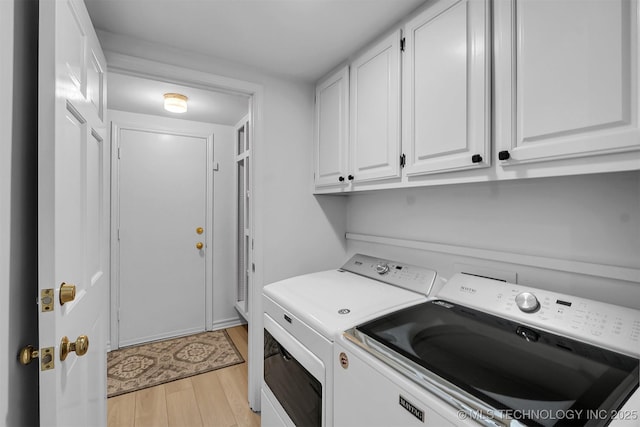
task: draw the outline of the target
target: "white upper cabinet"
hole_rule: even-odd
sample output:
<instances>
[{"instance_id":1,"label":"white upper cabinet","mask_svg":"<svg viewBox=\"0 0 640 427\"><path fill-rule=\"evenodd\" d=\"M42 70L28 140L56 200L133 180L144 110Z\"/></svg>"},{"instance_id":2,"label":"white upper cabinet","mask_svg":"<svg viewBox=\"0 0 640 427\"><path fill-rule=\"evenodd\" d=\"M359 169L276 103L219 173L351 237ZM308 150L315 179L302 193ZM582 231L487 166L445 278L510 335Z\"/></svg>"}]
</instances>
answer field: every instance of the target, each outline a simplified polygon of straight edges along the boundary
<instances>
[{"instance_id":1,"label":"white upper cabinet","mask_svg":"<svg viewBox=\"0 0 640 427\"><path fill-rule=\"evenodd\" d=\"M537 1L513 0L495 0L496 114L496 132L497 152L503 168L526 163L591 156L581 160L581 165L599 161L598 156L640 149L640 140L638 104L639 93L638 84L638 4L636 0L602 0L580 1L553 0ZM616 170L616 166L608 166L608 170Z\"/></svg>"},{"instance_id":2,"label":"white upper cabinet","mask_svg":"<svg viewBox=\"0 0 640 427\"><path fill-rule=\"evenodd\" d=\"M319 83L316 88L316 103L315 156L315 187L322 187L333 186L338 188L347 186L349 122L349 80L348 67L345 67Z\"/></svg>"},{"instance_id":3,"label":"white upper cabinet","mask_svg":"<svg viewBox=\"0 0 640 427\"><path fill-rule=\"evenodd\" d=\"M489 2L482 0L438 0L405 24L405 45L403 71L403 145L407 158L405 173L409 176L490 166L490 123L491 118L490 97L490 49Z\"/></svg>"},{"instance_id":4,"label":"white upper cabinet","mask_svg":"<svg viewBox=\"0 0 640 427\"><path fill-rule=\"evenodd\" d=\"M350 75L350 151L351 167L347 178L355 183L399 177L401 173L400 164L400 41L401 35L399 29L352 61Z\"/></svg>"}]
</instances>

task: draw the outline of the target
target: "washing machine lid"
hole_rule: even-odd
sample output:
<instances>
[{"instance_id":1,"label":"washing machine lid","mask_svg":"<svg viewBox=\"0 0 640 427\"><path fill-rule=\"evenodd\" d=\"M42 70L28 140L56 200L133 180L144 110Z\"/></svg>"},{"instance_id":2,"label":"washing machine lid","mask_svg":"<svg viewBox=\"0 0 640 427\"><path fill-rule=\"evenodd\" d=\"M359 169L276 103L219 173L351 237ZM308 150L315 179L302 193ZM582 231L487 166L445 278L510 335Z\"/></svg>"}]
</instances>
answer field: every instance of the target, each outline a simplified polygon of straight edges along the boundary
<instances>
[{"instance_id":1,"label":"washing machine lid","mask_svg":"<svg viewBox=\"0 0 640 427\"><path fill-rule=\"evenodd\" d=\"M426 301L426 295L408 290L340 269L309 274L291 278L265 286L263 292L265 297L269 298L332 342L335 336L356 325L379 316Z\"/></svg>"}]
</instances>

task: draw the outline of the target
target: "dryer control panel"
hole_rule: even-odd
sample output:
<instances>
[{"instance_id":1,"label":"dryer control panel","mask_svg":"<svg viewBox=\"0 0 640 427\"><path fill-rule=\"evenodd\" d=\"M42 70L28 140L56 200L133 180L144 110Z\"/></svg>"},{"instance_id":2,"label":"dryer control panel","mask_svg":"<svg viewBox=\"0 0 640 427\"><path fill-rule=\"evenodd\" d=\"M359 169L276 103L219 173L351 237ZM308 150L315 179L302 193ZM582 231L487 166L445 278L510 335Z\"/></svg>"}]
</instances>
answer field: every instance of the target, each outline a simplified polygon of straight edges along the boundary
<instances>
[{"instance_id":1,"label":"dryer control panel","mask_svg":"<svg viewBox=\"0 0 640 427\"><path fill-rule=\"evenodd\" d=\"M426 268L370 256L361 254L355 254L352 258L345 263L341 269L353 273L372 279L403 288L425 295L429 294L432 288L436 278L436 272Z\"/></svg>"}]
</instances>

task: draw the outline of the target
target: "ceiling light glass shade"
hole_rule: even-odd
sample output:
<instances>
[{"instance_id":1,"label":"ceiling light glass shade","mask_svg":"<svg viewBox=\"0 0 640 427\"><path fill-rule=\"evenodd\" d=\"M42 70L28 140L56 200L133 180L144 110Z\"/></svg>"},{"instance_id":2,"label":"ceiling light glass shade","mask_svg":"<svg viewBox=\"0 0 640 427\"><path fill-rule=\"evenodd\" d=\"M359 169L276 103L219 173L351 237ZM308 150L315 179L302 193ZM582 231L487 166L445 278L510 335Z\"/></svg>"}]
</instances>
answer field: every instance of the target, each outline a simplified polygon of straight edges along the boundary
<instances>
[{"instance_id":1,"label":"ceiling light glass shade","mask_svg":"<svg viewBox=\"0 0 640 427\"><path fill-rule=\"evenodd\" d=\"M165 93L164 96L164 109L170 112L179 113L183 113L187 111L187 102L188 98L184 95L176 93Z\"/></svg>"}]
</instances>

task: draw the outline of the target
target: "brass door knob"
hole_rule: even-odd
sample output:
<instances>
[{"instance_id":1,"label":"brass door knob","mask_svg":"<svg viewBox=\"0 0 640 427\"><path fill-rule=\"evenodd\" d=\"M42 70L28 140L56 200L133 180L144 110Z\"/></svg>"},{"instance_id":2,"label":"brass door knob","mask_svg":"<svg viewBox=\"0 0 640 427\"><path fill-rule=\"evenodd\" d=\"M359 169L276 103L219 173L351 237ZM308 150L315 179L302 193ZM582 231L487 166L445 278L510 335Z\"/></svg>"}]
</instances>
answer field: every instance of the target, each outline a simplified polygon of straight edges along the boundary
<instances>
[{"instance_id":1,"label":"brass door knob","mask_svg":"<svg viewBox=\"0 0 640 427\"><path fill-rule=\"evenodd\" d=\"M31 345L27 345L21 349L19 356L20 363L24 365L27 365L31 363L31 362L39 357L39 351L32 346Z\"/></svg>"},{"instance_id":2,"label":"brass door knob","mask_svg":"<svg viewBox=\"0 0 640 427\"><path fill-rule=\"evenodd\" d=\"M198 242L196 245L196 248L200 250L203 249L204 245L202 242Z\"/></svg>"},{"instance_id":3,"label":"brass door knob","mask_svg":"<svg viewBox=\"0 0 640 427\"><path fill-rule=\"evenodd\" d=\"M199 235L203 233L204 231L205 230L201 227L197 227L196 230L197 234L199 234Z\"/></svg>"},{"instance_id":4,"label":"brass door knob","mask_svg":"<svg viewBox=\"0 0 640 427\"><path fill-rule=\"evenodd\" d=\"M76 286L72 284L68 284L63 282L60 288L59 297L60 304L63 305L68 302L74 301L76 294Z\"/></svg>"},{"instance_id":5,"label":"brass door knob","mask_svg":"<svg viewBox=\"0 0 640 427\"><path fill-rule=\"evenodd\" d=\"M87 353L89 346L89 338L85 335L80 335L75 342L70 342L68 337L64 336L61 340L60 347L60 360L64 361L70 352L76 352L76 356L82 356Z\"/></svg>"}]
</instances>

